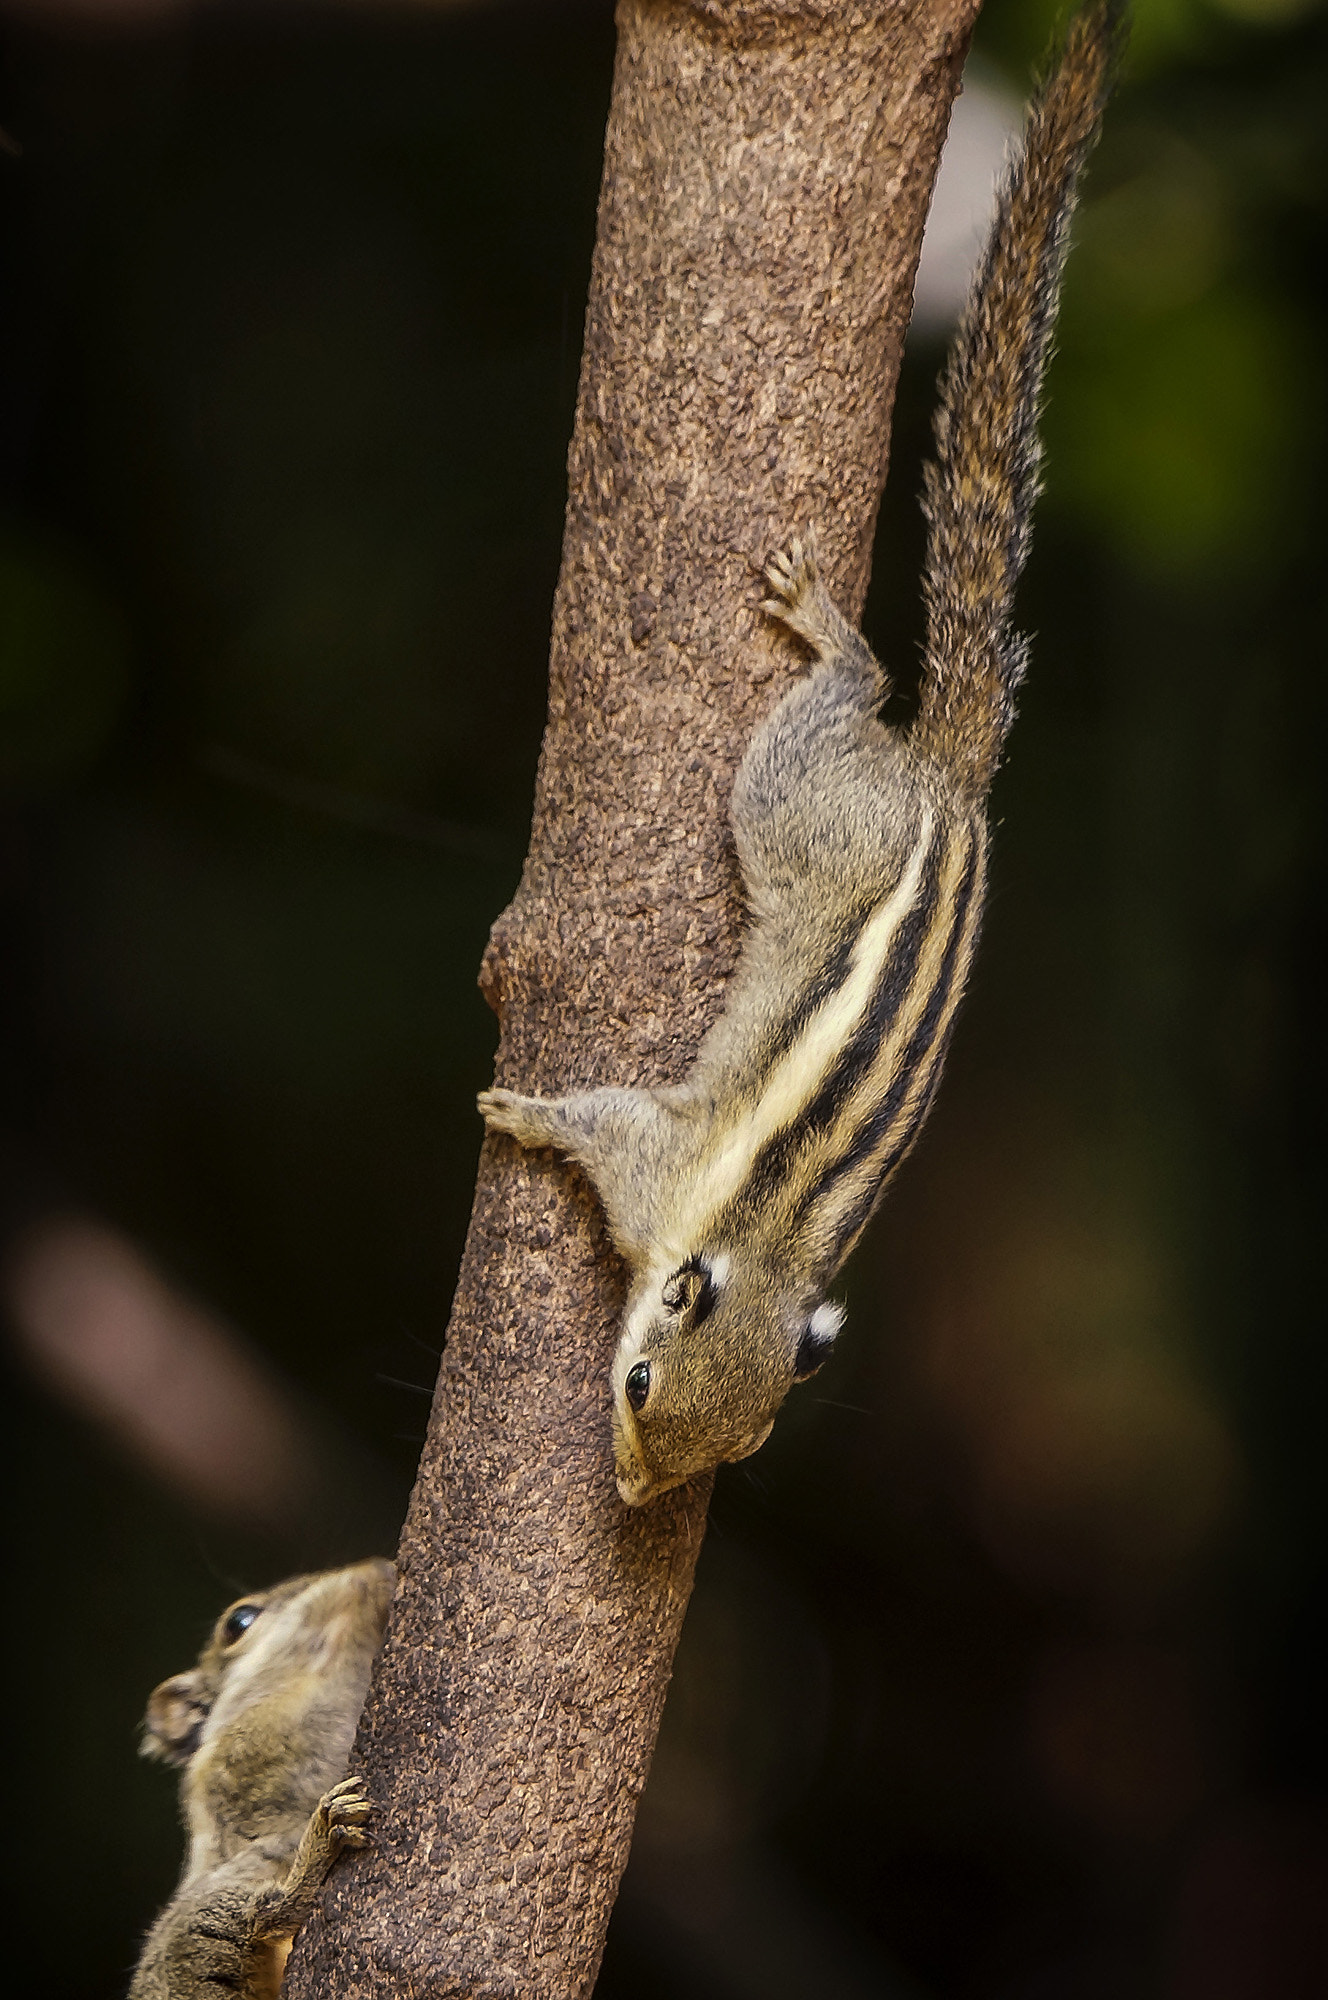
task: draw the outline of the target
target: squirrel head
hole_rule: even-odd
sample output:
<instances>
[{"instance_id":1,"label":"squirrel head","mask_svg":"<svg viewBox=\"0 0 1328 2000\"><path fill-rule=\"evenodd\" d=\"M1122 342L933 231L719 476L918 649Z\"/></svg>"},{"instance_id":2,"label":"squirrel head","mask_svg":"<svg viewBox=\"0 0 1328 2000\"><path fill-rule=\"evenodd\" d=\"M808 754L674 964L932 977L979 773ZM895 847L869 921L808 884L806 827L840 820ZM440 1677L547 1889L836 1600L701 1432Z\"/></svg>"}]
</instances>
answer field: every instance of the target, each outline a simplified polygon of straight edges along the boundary
<instances>
[{"instance_id":1,"label":"squirrel head","mask_svg":"<svg viewBox=\"0 0 1328 2000\"><path fill-rule=\"evenodd\" d=\"M791 1285L787 1274L748 1252L701 1252L673 1266L653 1265L633 1286L613 1367L615 1469L620 1496L628 1505L638 1505L720 1463L741 1459L761 1446L790 1387L816 1372L829 1355L843 1319L842 1308L826 1301L812 1306Z\"/></svg>"},{"instance_id":2,"label":"squirrel head","mask_svg":"<svg viewBox=\"0 0 1328 2000\"><path fill-rule=\"evenodd\" d=\"M286 1703L293 1686L314 1674L336 1679L336 1669L364 1676L381 1639L396 1577L392 1563L376 1558L342 1569L298 1576L235 1601L220 1615L195 1667L161 1683L149 1697L140 1754L176 1766L186 1766L245 1712L269 1702Z\"/></svg>"}]
</instances>

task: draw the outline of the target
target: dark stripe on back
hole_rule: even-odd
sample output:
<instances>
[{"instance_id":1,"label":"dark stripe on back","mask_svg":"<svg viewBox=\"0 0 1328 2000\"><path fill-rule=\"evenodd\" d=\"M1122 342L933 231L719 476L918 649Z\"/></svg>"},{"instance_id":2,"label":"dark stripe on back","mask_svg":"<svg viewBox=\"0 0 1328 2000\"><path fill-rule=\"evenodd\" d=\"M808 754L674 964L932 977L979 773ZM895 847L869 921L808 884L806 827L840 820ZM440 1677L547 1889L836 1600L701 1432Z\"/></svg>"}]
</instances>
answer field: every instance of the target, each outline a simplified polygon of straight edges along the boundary
<instances>
[{"instance_id":1,"label":"dark stripe on back","mask_svg":"<svg viewBox=\"0 0 1328 2000\"><path fill-rule=\"evenodd\" d=\"M818 1267L818 1283L828 1283L839 1269L882 1197L892 1174L908 1153L928 1115L941 1079L947 1035L938 1052L938 1057L905 1132L878 1171L867 1181L849 1210L840 1219L831 1251ZM800 1212L799 1225L805 1227L808 1203ZM812 1201L826 1193L828 1184L824 1182Z\"/></svg>"},{"instance_id":2,"label":"dark stripe on back","mask_svg":"<svg viewBox=\"0 0 1328 2000\"><path fill-rule=\"evenodd\" d=\"M756 1153L744 1185L732 1199L736 1206L769 1200L787 1176L795 1155L807 1137L827 1131L845 1100L870 1069L911 988L912 974L934 918L943 846L933 842L917 896L895 934L858 1029L847 1042L809 1104L768 1139Z\"/></svg>"},{"instance_id":3,"label":"dark stripe on back","mask_svg":"<svg viewBox=\"0 0 1328 2000\"><path fill-rule=\"evenodd\" d=\"M856 1130L851 1146L829 1166L818 1185L810 1190L799 1205L794 1226L801 1225L812 1207L832 1194L836 1186L861 1167L888 1136L929 1053L934 1055L931 1073L904 1130L877 1169L869 1194L868 1214L886 1180L912 1144L925 1117L938 1082L950 1031L939 1032L954 982L957 961L966 926L978 868L979 843L974 840L952 906L954 917L942 964L926 1008L910 1040L889 1091ZM840 1229L839 1239L842 1244L853 1240Z\"/></svg>"}]
</instances>

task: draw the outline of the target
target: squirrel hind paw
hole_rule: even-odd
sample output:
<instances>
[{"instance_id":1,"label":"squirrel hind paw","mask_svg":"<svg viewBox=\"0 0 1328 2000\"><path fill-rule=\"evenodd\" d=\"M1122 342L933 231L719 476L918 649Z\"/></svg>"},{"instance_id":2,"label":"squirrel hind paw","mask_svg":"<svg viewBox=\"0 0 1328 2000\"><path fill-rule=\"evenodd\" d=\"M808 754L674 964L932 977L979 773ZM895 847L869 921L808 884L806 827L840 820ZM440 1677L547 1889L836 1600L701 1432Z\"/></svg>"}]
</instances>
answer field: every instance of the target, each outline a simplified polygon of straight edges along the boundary
<instances>
[{"instance_id":1,"label":"squirrel hind paw","mask_svg":"<svg viewBox=\"0 0 1328 2000\"><path fill-rule=\"evenodd\" d=\"M787 549L778 550L764 567L764 576L784 602L768 603L765 608L773 610L777 615L784 616L815 588L817 572L814 543L809 535L807 546L797 537L792 538Z\"/></svg>"},{"instance_id":2,"label":"squirrel hind paw","mask_svg":"<svg viewBox=\"0 0 1328 2000\"><path fill-rule=\"evenodd\" d=\"M763 573L778 595L763 602L762 608L807 642L822 657L838 650L842 642L837 628L841 623L820 582L814 541L810 534L806 543L794 537L787 548L774 554Z\"/></svg>"}]
</instances>

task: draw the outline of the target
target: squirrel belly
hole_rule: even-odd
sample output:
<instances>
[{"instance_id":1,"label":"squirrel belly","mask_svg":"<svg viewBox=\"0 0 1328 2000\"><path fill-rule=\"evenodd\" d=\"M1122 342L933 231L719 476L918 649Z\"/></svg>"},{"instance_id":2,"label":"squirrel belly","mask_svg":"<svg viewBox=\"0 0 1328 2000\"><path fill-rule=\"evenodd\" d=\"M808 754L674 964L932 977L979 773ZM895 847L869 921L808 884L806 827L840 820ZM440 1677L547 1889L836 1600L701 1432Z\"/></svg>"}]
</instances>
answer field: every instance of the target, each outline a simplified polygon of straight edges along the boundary
<instances>
[{"instance_id":1,"label":"squirrel belly","mask_svg":"<svg viewBox=\"0 0 1328 2000\"><path fill-rule=\"evenodd\" d=\"M1096 4L1072 21L1061 58L1029 110L1023 145L1008 171L990 242L951 352L936 421L937 458L926 472L928 636L917 718L904 730L880 722L887 675L820 583L813 552L795 540L765 570L774 594L764 607L812 650L813 662L754 733L736 777L730 814L750 917L723 1009L682 1085L656 1090L603 1088L548 1100L492 1088L478 1099L488 1126L529 1147L552 1146L581 1164L595 1186L632 1281L612 1373L615 1469L621 1498L634 1505L761 1445L787 1392L828 1358L843 1315L824 1293L917 1137L933 1098L976 940L985 886L987 794L1011 720L1027 647L1010 626L1014 588L1025 561L1038 478L1037 415L1078 179L1096 137L1121 38L1115 4Z\"/></svg>"},{"instance_id":2,"label":"squirrel belly","mask_svg":"<svg viewBox=\"0 0 1328 2000\"><path fill-rule=\"evenodd\" d=\"M239 1601L222 1614L195 1668L162 1683L149 1698L142 1753L181 1768L181 1805L190 1844L180 1884L147 1935L129 1991L129 2000L205 2000L223 1987L245 2000L275 2000L292 1942L337 1855L366 1843L370 1806L360 1779L346 1776L346 1765L395 1583L393 1564L378 1558L340 1570L301 1576Z\"/></svg>"}]
</instances>

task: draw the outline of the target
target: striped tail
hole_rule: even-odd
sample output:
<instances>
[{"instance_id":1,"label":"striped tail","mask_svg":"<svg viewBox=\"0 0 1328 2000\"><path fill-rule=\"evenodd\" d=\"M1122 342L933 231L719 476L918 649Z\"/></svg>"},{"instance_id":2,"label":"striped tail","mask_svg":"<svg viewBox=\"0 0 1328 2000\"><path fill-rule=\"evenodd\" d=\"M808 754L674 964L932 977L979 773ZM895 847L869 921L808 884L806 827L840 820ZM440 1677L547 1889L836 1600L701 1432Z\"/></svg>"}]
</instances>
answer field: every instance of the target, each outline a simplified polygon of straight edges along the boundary
<instances>
[{"instance_id":1,"label":"striped tail","mask_svg":"<svg viewBox=\"0 0 1328 2000\"><path fill-rule=\"evenodd\" d=\"M971 799L981 799L994 774L1026 665L1027 641L1010 629L1014 591L1028 554L1033 506L1040 488L1038 417L1079 175L1096 139L1124 37L1119 0L1097 0L1072 19L1060 60L1030 107L1022 146L1007 174L989 244L950 353L935 423L937 456L924 473L923 506L930 527L925 588L928 624L920 707L911 740L948 771Z\"/></svg>"}]
</instances>

